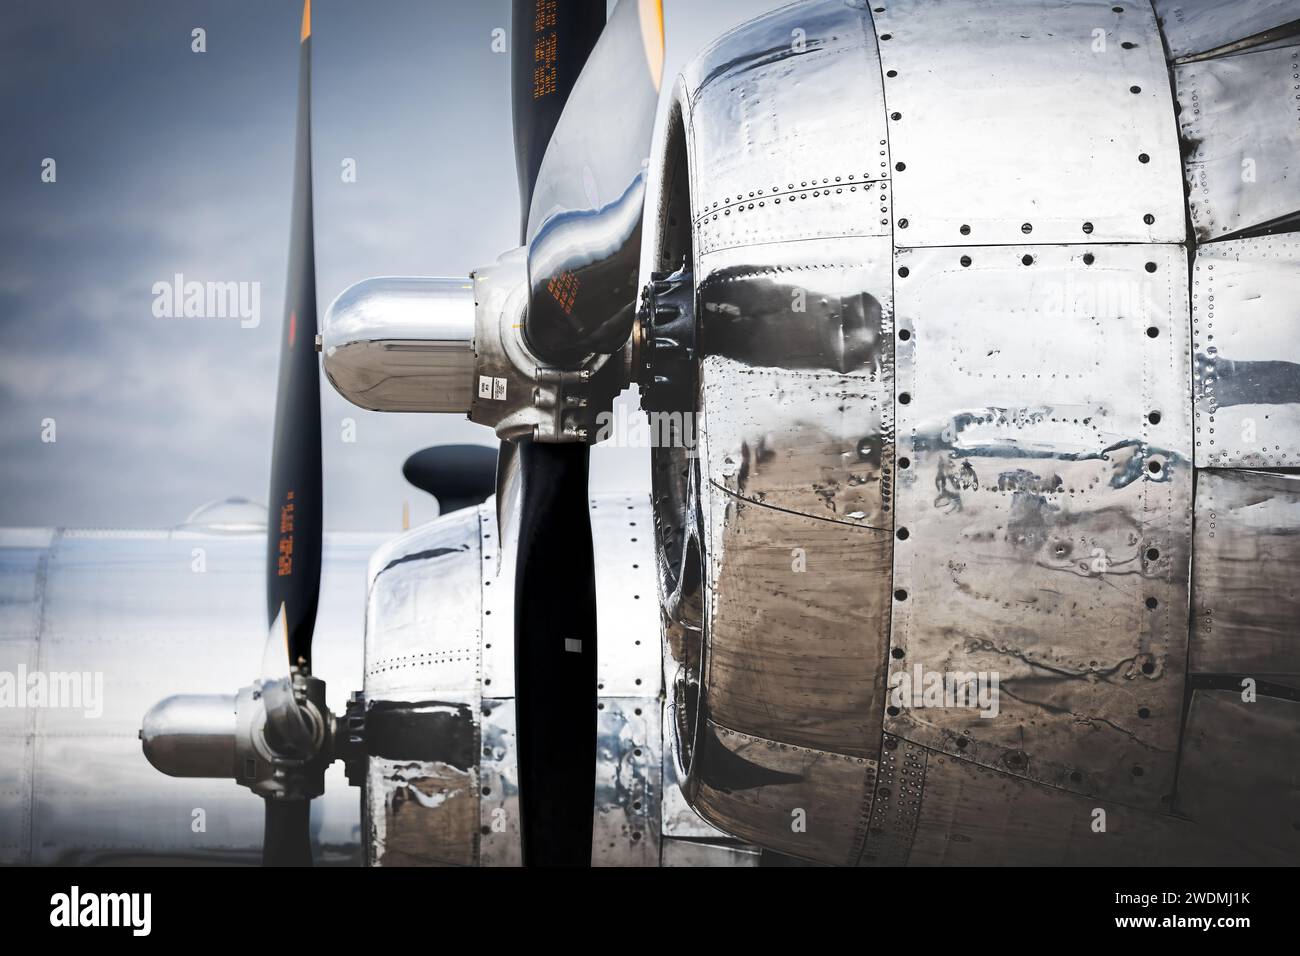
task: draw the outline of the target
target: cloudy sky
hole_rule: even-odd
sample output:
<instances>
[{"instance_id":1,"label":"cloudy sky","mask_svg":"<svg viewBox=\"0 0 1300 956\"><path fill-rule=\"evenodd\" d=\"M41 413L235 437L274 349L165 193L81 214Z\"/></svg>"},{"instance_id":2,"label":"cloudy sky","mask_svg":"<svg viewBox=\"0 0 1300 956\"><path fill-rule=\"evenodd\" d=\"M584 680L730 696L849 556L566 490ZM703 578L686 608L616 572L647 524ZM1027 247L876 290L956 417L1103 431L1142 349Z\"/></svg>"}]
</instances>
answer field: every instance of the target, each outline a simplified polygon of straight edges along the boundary
<instances>
[{"instance_id":1,"label":"cloudy sky","mask_svg":"<svg viewBox=\"0 0 1300 956\"><path fill-rule=\"evenodd\" d=\"M180 523L198 504L231 495L265 501L289 225L300 1L286 0L3 0L0 23L0 526L160 527ZM518 199L511 148L508 55L492 52L492 30L509 27L509 0L313 0L313 141L318 301L322 309L345 287L372 274L462 275L495 259L517 237ZM338 530L397 530L406 500L414 523L434 515L434 504L401 479L401 462L419 447L450 441L493 442L488 430L451 416L379 415L350 406L322 382L326 527ZM180 273L188 280L260 284L260 325L246 329L238 319L157 318L152 287ZM716 34L779 3L768 0L665 0L666 80ZM592 459L595 490L647 486L644 451L598 448ZM206 53L191 51L193 29L206 31ZM357 182L341 181L345 159L356 160ZM355 421L355 442L343 442L344 419ZM46 159L54 159L55 182L41 179Z\"/></svg>"}]
</instances>

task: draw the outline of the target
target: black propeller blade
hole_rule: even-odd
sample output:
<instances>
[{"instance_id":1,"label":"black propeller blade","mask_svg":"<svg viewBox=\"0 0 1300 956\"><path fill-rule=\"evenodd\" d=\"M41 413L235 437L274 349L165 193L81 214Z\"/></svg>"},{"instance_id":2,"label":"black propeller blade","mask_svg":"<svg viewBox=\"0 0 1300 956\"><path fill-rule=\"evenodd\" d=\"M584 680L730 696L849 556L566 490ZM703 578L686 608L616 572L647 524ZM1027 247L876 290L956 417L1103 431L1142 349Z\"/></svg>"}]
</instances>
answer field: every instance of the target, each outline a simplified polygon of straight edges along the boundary
<instances>
[{"instance_id":1,"label":"black propeller blade","mask_svg":"<svg viewBox=\"0 0 1300 956\"><path fill-rule=\"evenodd\" d=\"M541 164L568 97L605 25L605 2L595 0L513 0L511 34L513 41L511 55L512 117L521 209L521 242L526 241L530 207Z\"/></svg>"},{"instance_id":2,"label":"black propeller blade","mask_svg":"<svg viewBox=\"0 0 1300 956\"><path fill-rule=\"evenodd\" d=\"M522 846L525 865L588 865L590 861L596 756L596 605L590 522L587 506L589 449L579 444L546 445L523 440L516 450L502 449L502 458L518 453L521 485L515 591L515 640L517 731ZM512 112L521 208L521 240L525 239L533 194L543 157L570 93L605 25L605 0L514 0L512 10Z\"/></svg>"},{"instance_id":3,"label":"black propeller blade","mask_svg":"<svg viewBox=\"0 0 1300 956\"><path fill-rule=\"evenodd\" d=\"M283 607L287 637L287 659L282 673L288 675L292 666L310 672L311 645L319 598L322 545L322 464L318 357L315 348L317 317L315 290L311 159L311 33L310 0L305 0L301 29L293 203L285 314L282 334L274 433L268 522L266 588L268 623L273 623ZM311 865L309 800L266 801L263 865Z\"/></svg>"}]
</instances>

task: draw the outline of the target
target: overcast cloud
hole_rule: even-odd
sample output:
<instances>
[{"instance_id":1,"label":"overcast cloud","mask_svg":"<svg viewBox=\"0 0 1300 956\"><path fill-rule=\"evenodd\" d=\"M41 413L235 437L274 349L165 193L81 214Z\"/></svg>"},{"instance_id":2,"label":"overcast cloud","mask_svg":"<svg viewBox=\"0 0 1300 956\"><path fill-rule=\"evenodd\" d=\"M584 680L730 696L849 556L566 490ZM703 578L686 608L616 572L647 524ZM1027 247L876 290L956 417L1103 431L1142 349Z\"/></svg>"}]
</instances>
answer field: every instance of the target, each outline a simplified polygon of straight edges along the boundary
<instances>
[{"instance_id":1,"label":"overcast cloud","mask_svg":"<svg viewBox=\"0 0 1300 956\"><path fill-rule=\"evenodd\" d=\"M297 0L145 0L125 2L7 0L0 8L0 493L0 526L154 527L175 525L204 501L232 495L265 501L288 240L300 4ZM491 50L492 30L510 27L506 0L313 0L313 142L318 303L322 311L348 284L378 274L461 275L496 258L517 237L518 201L510 138L509 57ZM435 506L401 479L401 461L422 446L451 441L494 442L487 430L452 416L382 415L353 407L322 382L326 528L388 530L399 528L403 501L410 501L413 523L434 516ZM260 283L260 325L251 329L231 319L156 318L152 286L179 273L188 280ZM688 57L722 30L778 4L764 0L665 0L667 55L665 87ZM645 451L598 448L593 456L593 489L648 488ZM191 52L191 30L206 30L207 53ZM42 161L56 160L57 182L41 182ZM357 182L342 182L341 162L356 160ZM42 442L42 422L53 419L58 441ZM355 421L355 443L342 441L344 418Z\"/></svg>"}]
</instances>

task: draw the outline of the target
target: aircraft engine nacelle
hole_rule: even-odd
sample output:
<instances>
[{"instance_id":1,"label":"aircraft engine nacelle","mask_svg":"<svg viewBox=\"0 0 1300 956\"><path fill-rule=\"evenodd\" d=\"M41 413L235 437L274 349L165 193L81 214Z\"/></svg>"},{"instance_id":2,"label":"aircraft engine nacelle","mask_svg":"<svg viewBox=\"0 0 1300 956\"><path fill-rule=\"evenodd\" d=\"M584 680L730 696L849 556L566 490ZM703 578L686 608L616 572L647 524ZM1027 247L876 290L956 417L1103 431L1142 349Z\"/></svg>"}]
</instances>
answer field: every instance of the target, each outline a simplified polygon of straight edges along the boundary
<instances>
[{"instance_id":1,"label":"aircraft engine nacelle","mask_svg":"<svg viewBox=\"0 0 1300 956\"><path fill-rule=\"evenodd\" d=\"M494 503L456 512L401 536L378 550L370 562L365 637L364 709L360 727L368 754L348 771L362 787L362 839L369 865L521 865L520 822L515 726L513 542L500 540ZM705 824L686 806L671 774L663 773L661 663L649 504L644 496L603 495L591 498L600 639L598 662L598 758L593 819L592 865L658 866L702 861L717 865L754 865L759 857ZM507 481L503 496L519 507Z\"/></svg>"},{"instance_id":2,"label":"aircraft engine nacelle","mask_svg":"<svg viewBox=\"0 0 1300 956\"><path fill-rule=\"evenodd\" d=\"M1299 4L1032 0L829 0L786 7L734 30L705 50L680 77L650 181L653 268L634 342L647 410L700 441L653 449L653 494L666 650L667 738L690 805L715 826L767 848L823 863L994 863L1277 862L1300 851L1289 777L1300 710L1295 561L1300 555L1300 477L1275 472L1300 466L1300 254L1295 105Z\"/></svg>"}]
</instances>

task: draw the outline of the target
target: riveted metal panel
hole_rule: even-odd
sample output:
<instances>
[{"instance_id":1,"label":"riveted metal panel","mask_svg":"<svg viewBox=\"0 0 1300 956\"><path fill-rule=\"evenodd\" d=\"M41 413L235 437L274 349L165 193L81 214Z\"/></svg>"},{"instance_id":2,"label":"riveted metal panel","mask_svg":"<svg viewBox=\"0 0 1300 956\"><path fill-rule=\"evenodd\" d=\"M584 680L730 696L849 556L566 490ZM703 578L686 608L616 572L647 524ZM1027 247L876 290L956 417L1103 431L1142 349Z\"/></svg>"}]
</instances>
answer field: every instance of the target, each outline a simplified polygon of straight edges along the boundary
<instances>
[{"instance_id":1,"label":"riveted metal panel","mask_svg":"<svg viewBox=\"0 0 1300 956\"><path fill-rule=\"evenodd\" d=\"M1222 54L1265 42L1282 31L1276 29L1300 19L1300 3L1295 0L1233 0L1227 3L1222 0L1153 0L1170 56L1176 60L1208 53Z\"/></svg>"},{"instance_id":2,"label":"riveted metal panel","mask_svg":"<svg viewBox=\"0 0 1300 956\"><path fill-rule=\"evenodd\" d=\"M989 0L889 0L874 14L889 122L889 159L893 165L895 241L909 246L1079 242L1178 242L1184 240L1185 222L1177 140L1165 61L1154 17L1148 3L1113 4L1110 0L993 2Z\"/></svg>"},{"instance_id":3,"label":"riveted metal panel","mask_svg":"<svg viewBox=\"0 0 1300 956\"><path fill-rule=\"evenodd\" d=\"M659 861L660 825L660 779L661 730L658 698L603 698L599 699L597 719L598 749L592 846L592 866L657 866Z\"/></svg>"},{"instance_id":4,"label":"riveted metal panel","mask_svg":"<svg viewBox=\"0 0 1300 956\"><path fill-rule=\"evenodd\" d=\"M515 701L509 700L485 699L482 704L479 769L480 793L480 823L479 866L522 866L520 822Z\"/></svg>"},{"instance_id":5,"label":"riveted metal panel","mask_svg":"<svg viewBox=\"0 0 1300 956\"><path fill-rule=\"evenodd\" d=\"M1178 125L1185 145L1185 175L1189 186L1188 205L1197 238L1203 243L1300 212L1300 105L1295 89L1300 73L1300 45L1178 65L1173 72L1180 112Z\"/></svg>"},{"instance_id":6,"label":"riveted metal panel","mask_svg":"<svg viewBox=\"0 0 1300 956\"><path fill-rule=\"evenodd\" d=\"M876 768L874 759L846 756L795 746L732 731L708 721L701 752L687 789L694 805L704 817L724 831L758 845L801 858L835 864L854 864L866 839L866 823Z\"/></svg>"},{"instance_id":7,"label":"riveted metal panel","mask_svg":"<svg viewBox=\"0 0 1300 956\"><path fill-rule=\"evenodd\" d=\"M1201 467L1271 467L1300 465L1300 311L1300 237L1290 234L1215 243L1198 247L1193 272L1192 293L1196 412L1196 464Z\"/></svg>"},{"instance_id":8,"label":"riveted metal panel","mask_svg":"<svg viewBox=\"0 0 1300 956\"><path fill-rule=\"evenodd\" d=\"M891 270L892 250L888 237L738 250L706 258L707 270L697 284L704 360L703 395L708 424L707 473L709 480L733 493L770 506L830 520L878 527L888 524L893 402Z\"/></svg>"},{"instance_id":9,"label":"riveted metal panel","mask_svg":"<svg viewBox=\"0 0 1300 956\"><path fill-rule=\"evenodd\" d=\"M1300 582L1295 571L1300 564L1300 476L1229 470L1201 470L1197 476L1193 586L1193 627L1190 652L1191 673L1238 675L1300 687Z\"/></svg>"},{"instance_id":10,"label":"riveted metal panel","mask_svg":"<svg viewBox=\"0 0 1300 956\"><path fill-rule=\"evenodd\" d=\"M409 532L382 548L372 560L366 622L365 686L367 699L417 701L432 699L463 702L477 707L480 691L481 560L479 518L476 509L466 509Z\"/></svg>"},{"instance_id":11,"label":"riveted metal panel","mask_svg":"<svg viewBox=\"0 0 1300 956\"><path fill-rule=\"evenodd\" d=\"M1297 779L1296 741L1300 731L1300 700L1261 696L1247 702L1240 685L1223 690L1199 689L1193 693L1188 714L1178 792L1177 810L1207 829L1221 831L1223 843L1241 845L1253 862L1293 866L1300 851L1300 783Z\"/></svg>"},{"instance_id":12,"label":"riveted metal panel","mask_svg":"<svg viewBox=\"0 0 1300 956\"><path fill-rule=\"evenodd\" d=\"M482 558L482 690L484 699L514 699L514 592L515 542L503 542L493 507L485 505L479 509L480 543Z\"/></svg>"},{"instance_id":13,"label":"riveted metal panel","mask_svg":"<svg viewBox=\"0 0 1300 956\"><path fill-rule=\"evenodd\" d=\"M589 512L592 524L597 602L598 651L597 670L599 692L602 697L645 697L658 695L661 682L658 607L657 609L653 520L647 495L624 496L608 495L590 499Z\"/></svg>"},{"instance_id":14,"label":"riveted metal panel","mask_svg":"<svg viewBox=\"0 0 1300 956\"><path fill-rule=\"evenodd\" d=\"M709 490L711 521L717 524L710 534L708 571L709 593L705 684L709 712L720 724L786 744L857 756L874 756L878 750L888 606L890 533L811 518L750 503L711 486Z\"/></svg>"},{"instance_id":15,"label":"riveted metal panel","mask_svg":"<svg viewBox=\"0 0 1300 956\"><path fill-rule=\"evenodd\" d=\"M832 0L779 9L722 38L698 57L684 74L691 102L693 137L692 174L697 255L744 244L889 234L886 133L881 104L881 81L867 12ZM862 106L845 109L846 99Z\"/></svg>"},{"instance_id":16,"label":"riveted metal panel","mask_svg":"<svg viewBox=\"0 0 1300 956\"><path fill-rule=\"evenodd\" d=\"M884 737L871 805L868 835L859 861L859 865L903 865L908 861L924 788L928 750L887 733Z\"/></svg>"},{"instance_id":17,"label":"riveted metal panel","mask_svg":"<svg viewBox=\"0 0 1300 956\"><path fill-rule=\"evenodd\" d=\"M1079 865L1199 865L1261 862L1260 850L1164 812L1139 808L1057 789L948 755L930 752L926 764L924 789L908 859L910 866ZM1271 857L1280 862L1281 853Z\"/></svg>"},{"instance_id":18,"label":"riveted metal panel","mask_svg":"<svg viewBox=\"0 0 1300 956\"><path fill-rule=\"evenodd\" d=\"M896 280L898 478L890 680L912 688L900 711L893 700L885 729L936 750L944 750L1064 788L1099 793L1141 806L1157 806L1172 788L1186 652L1191 495L1189 363L1185 254L1177 245L899 250L897 263L908 272ZM916 689L932 674L979 674L999 680L998 708L917 702Z\"/></svg>"}]
</instances>

